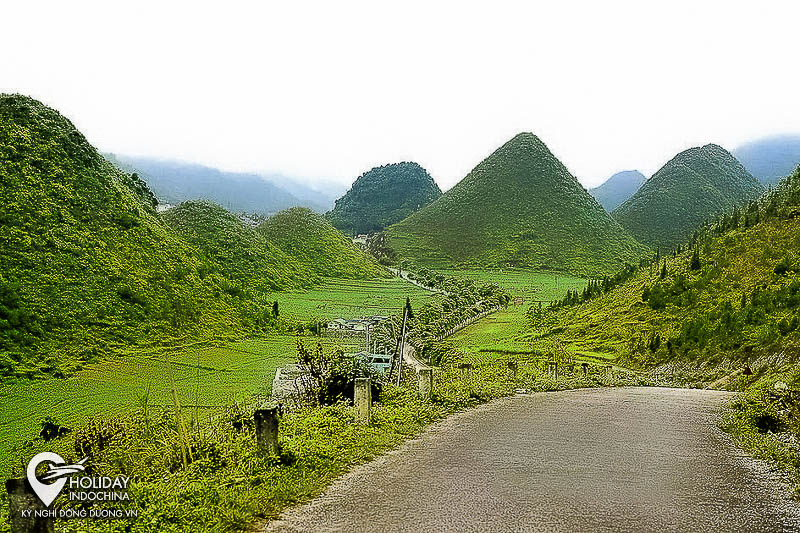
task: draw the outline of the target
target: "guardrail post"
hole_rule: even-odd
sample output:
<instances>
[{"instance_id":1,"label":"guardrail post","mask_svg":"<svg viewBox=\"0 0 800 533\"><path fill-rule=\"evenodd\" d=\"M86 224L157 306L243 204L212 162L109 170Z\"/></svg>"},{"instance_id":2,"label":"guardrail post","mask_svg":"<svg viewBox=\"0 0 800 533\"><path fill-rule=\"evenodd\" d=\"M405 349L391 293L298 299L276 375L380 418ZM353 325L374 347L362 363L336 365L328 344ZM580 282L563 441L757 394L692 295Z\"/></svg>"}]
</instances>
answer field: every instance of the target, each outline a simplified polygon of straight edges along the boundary
<instances>
[{"instance_id":1,"label":"guardrail post","mask_svg":"<svg viewBox=\"0 0 800 533\"><path fill-rule=\"evenodd\" d=\"M354 389L354 400L356 421L361 424L369 425L371 418L372 395L371 390L371 378L356 378Z\"/></svg>"},{"instance_id":2,"label":"guardrail post","mask_svg":"<svg viewBox=\"0 0 800 533\"><path fill-rule=\"evenodd\" d=\"M33 512L28 516L23 516L22 510L40 511L46 508L35 494L26 478L19 479L7 479L5 485L9 500L9 522L12 533L54 533L54 522L51 518L35 517Z\"/></svg>"},{"instance_id":3,"label":"guardrail post","mask_svg":"<svg viewBox=\"0 0 800 533\"><path fill-rule=\"evenodd\" d=\"M271 407L256 410L254 414L254 419L257 443L258 449L270 455L279 455L278 430L279 426L278 411L278 407Z\"/></svg>"},{"instance_id":4,"label":"guardrail post","mask_svg":"<svg viewBox=\"0 0 800 533\"><path fill-rule=\"evenodd\" d=\"M418 382L419 392L421 396L426 399L431 397L433 385L432 380L432 368L420 368L417 372L418 378Z\"/></svg>"}]
</instances>

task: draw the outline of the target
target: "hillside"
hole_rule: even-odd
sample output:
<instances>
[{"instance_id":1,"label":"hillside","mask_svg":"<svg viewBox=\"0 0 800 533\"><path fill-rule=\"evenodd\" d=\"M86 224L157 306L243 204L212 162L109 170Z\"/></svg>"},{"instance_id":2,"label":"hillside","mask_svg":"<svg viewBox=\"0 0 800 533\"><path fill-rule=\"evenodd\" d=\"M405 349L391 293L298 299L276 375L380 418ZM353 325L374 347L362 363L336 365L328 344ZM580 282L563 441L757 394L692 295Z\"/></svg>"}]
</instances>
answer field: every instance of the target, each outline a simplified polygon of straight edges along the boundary
<instances>
[{"instance_id":1,"label":"hillside","mask_svg":"<svg viewBox=\"0 0 800 533\"><path fill-rule=\"evenodd\" d=\"M573 351L608 354L632 365L645 367L672 362L704 366L710 372L724 361L747 362L777 354L782 356L773 365L797 360L800 346L800 222L800 172L778 190L749 208L737 218L724 217L707 233L702 236L697 246L659 260L649 267L642 267L628 280L610 291L597 290L599 295L585 303L567 306L542 316L532 311L535 325L531 335L543 339L558 338Z\"/></svg>"},{"instance_id":2,"label":"hillside","mask_svg":"<svg viewBox=\"0 0 800 533\"><path fill-rule=\"evenodd\" d=\"M522 133L514 137L479 164L462 180L436 201L386 230L388 244L404 259L409 259L423 266L514 266L588 274L615 272L626 262L637 262L646 249L631 238L586 191L539 139L531 133Z\"/></svg>"},{"instance_id":3,"label":"hillside","mask_svg":"<svg viewBox=\"0 0 800 533\"><path fill-rule=\"evenodd\" d=\"M310 286L316 277L310 273L309 265L302 265L286 254L277 246L267 241L261 234L245 224L237 217L218 205L205 201L188 201L168 210L161 215L166 224L176 233L195 246L218 265L223 275L247 288L263 291L282 290Z\"/></svg>"},{"instance_id":4,"label":"hillside","mask_svg":"<svg viewBox=\"0 0 800 533\"><path fill-rule=\"evenodd\" d=\"M270 242L282 249L284 253L298 263L306 266L314 275L354 279L369 279L388 276L388 272L373 259L359 248L321 216L306 208L292 208L273 215L255 229Z\"/></svg>"},{"instance_id":5,"label":"hillside","mask_svg":"<svg viewBox=\"0 0 800 533\"><path fill-rule=\"evenodd\" d=\"M744 144L732 151L736 158L757 178L765 185L776 185L782 178L791 174L800 162L800 135L783 135L764 138Z\"/></svg>"},{"instance_id":6,"label":"hillside","mask_svg":"<svg viewBox=\"0 0 800 533\"><path fill-rule=\"evenodd\" d=\"M600 186L590 189L589 192L604 208L607 212L611 212L636 193L639 188L646 181L646 177L636 170L631 171L625 171L617 173L612 176Z\"/></svg>"},{"instance_id":7,"label":"hillside","mask_svg":"<svg viewBox=\"0 0 800 533\"><path fill-rule=\"evenodd\" d=\"M231 334L242 329L237 297L226 292L226 280L212 272L213 266L163 225L154 212L155 200L144 183L110 165L66 118L33 99L17 95L0 95L0 309L0 375L60 375L86 362L120 351L124 345L168 340L172 336Z\"/></svg>"},{"instance_id":8,"label":"hillside","mask_svg":"<svg viewBox=\"0 0 800 533\"><path fill-rule=\"evenodd\" d=\"M442 192L427 171L415 162L403 162L376 167L361 175L343 197L336 200L334 209L326 214L326 218L337 228L345 234L354 235L375 232L401 220L440 197Z\"/></svg>"},{"instance_id":9,"label":"hillside","mask_svg":"<svg viewBox=\"0 0 800 533\"><path fill-rule=\"evenodd\" d=\"M702 147L692 148L680 153L667 163L643 185L635 194L612 213L613 217L639 241L654 248L668 250L685 241L706 222L736 206L741 206L759 197L764 191L764 187L728 152L719 146L711 144Z\"/></svg>"},{"instance_id":10,"label":"hillside","mask_svg":"<svg viewBox=\"0 0 800 533\"><path fill-rule=\"evenodd\" d=\"M233 212L244 212L268 215L293 206L306 206L323 213L333 201L327 195L309 188L282 176L265 176L249 173L227 172L201 165L170 160L114 154L106 154L106 158L124 170L137 173L147 184L162 204L177 204L190 200L204 199L216 203Z\"/></svg>"}]
</instances>

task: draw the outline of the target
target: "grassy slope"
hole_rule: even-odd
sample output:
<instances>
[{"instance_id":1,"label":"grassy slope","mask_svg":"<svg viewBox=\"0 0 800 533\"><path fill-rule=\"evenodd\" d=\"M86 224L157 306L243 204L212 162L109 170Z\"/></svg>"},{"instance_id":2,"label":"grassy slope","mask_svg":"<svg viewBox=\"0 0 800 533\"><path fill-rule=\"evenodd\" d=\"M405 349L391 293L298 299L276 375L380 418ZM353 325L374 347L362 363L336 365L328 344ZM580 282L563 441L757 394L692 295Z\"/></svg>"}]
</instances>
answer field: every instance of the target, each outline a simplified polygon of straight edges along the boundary
<instances>
[{"instance_id":1,"label":"grassy slope","mask_svg":"<svg viewBox=\"0 0 800 533\"><path fill-rule=\"evenodd\" d=\"M263 235L267 240L282 249L284 253L299 263L308 267L310 271L316 275L351 279L372 279L389 276L388 272L373 259L359 248L321 216L306 208L292 208L274 215L257 227L257 231Z\"/></svg>"},{"instance_id":2,"label":"grassy slope","mask_svg":"<svg viewBox=\"0 0 800 533\"><path fill-rule=\"evenodd\" d=\"M351 235L367 233L378 231L405 218L417 210L427 205L442 195L441 191L428 172L417 163L403 162L373 168L359 177L345 195L336 201L334 209L325 215L332 224L346 234Z\"/></svg>"},{"instance_id":3,"label":"grassy slope","mask_svg":"<svg viewBox=\"0 0 800 533\"><path fill-rule=\"evenodd\" d=\"M461 181L436 201L386 230L390 246L396 250L402 259L410 259L420 266L439 268L473 266L516 266L542 270L563 270L582 274L610 273L620 268L624 262L636 262L645 249L628 235L584 189L538 138L531 134L520 134L505 144L477 166Z\"/></svg>"},{"instance_id":4,"label":"grassy slope","mask_svg":"<svg viewBox=\"0 0 800 533\"><path fill-rule=\"evenodd\" d=\"M317 277L311 273L311 266L299 263L285 253L276 245L266 240L262 234L247 226L237 217L218 205L205 201L189 201L171 209L162 214L162 218L175 232L216 262L225 276L241 284L259 290L279 290L299 288L309 286Z\"/></svg>"},{"instance_id":5,"label":"grassy slope","mask_svg":"<svg viewBox=\"0 0 800 533\"><path fill-rule=\"evenodd\" d=\"M737 205L741 206L759 197L764 191L763 186L727 151L716 145L708 145L681 152L666 164L643 185L636 193L613 212L614 218L638 240L654 248L659 247L663 250L669 250L685 241L706 222Z\"/></svg>"},{"instance_id":6,"label":"grassy slope","mask_svg":"<svg viewBox=\"0 0 800 533\"><path fill-rule=\"evenodd\" d=\"M165 227L154 213L152 196L145 185L107 163L65 117L29 98L4 94L0 98L0 294L0 373L32 376L64 373L83 363L117 351L120 346L176 336L227 334L243 329L236 299L221 288L221 276L207 273L212 270L207 261Z\"/></svg>"}]
</instances>

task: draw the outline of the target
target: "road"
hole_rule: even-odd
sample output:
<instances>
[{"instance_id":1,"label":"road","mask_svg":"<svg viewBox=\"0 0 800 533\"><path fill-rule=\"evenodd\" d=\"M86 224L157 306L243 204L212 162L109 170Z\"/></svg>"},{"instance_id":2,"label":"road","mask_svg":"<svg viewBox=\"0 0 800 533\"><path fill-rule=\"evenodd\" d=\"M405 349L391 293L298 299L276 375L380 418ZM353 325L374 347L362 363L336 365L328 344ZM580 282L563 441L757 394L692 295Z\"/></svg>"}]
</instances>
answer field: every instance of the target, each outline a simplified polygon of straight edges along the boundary
<instances>
[{"instance_id":1,"label":"road","mask_svg":"<svg viewBox=\"0 0 800 533\"><path fill-rule=\"evenodd\" d=\"M514 396L451 416L396 450L345 475L317 499L286 512L281 519L266 525L266 531L296 532L371 531L402 532L439 531L466 532L648 532L652 531L721 532L800 531L800 504L788 499L789 488L765 466L736 449L715 423L720 407L732 397L725 392L650 388L623 388L568 391Z\"/></svg>"}]
</instances>

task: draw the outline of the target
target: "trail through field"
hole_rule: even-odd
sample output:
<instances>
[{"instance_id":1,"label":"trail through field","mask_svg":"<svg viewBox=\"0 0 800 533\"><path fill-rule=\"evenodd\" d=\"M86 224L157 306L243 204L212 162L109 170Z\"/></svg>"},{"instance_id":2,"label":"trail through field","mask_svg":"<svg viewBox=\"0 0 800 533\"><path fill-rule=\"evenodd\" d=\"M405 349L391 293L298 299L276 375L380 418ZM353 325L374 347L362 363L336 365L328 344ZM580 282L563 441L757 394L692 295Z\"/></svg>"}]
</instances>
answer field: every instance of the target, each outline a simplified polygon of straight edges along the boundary
<instances>
[{"instance_id":1,"label":"trail through field","mask_svg":"<svg viewBox=\"0 0 800 533\"><path fill-rule=\"evenodd\" d=\"M355 470L332 485L325 494L307 504L286 512L281 520L268 524L265 531L313 532L338 531L448 531L635 532L666 531L707 532L755 532L800 531L800 505L789 498L789 488L762 463L745 456L715 424L719 409L732 395L715 391L642 388L580 390L515 396L452 416L393 452Z\"/></svg>"}]
</instances>

